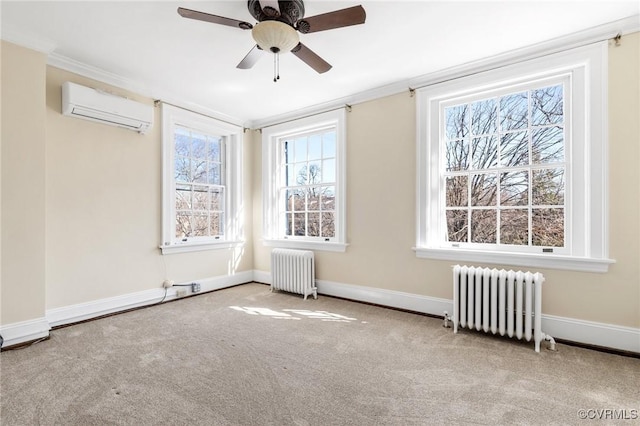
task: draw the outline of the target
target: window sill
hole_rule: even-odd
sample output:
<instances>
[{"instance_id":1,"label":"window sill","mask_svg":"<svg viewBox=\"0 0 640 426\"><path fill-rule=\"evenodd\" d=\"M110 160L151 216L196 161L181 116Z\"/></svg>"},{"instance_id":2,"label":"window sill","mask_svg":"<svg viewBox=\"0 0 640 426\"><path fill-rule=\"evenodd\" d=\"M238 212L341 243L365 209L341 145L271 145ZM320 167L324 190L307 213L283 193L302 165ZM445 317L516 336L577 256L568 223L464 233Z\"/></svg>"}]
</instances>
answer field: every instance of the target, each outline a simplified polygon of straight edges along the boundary
<instances>
[{"instance_id":1,"label":"window sill","mask_svg":"<svg viewBox=\"0 0 640 426\"><path fill-rule=\"evenodd\" d=\"M159 246L163 255L168 254L182 253L200 251L223 249L234 248L244 244L244 241L222 241L218 242L196 243L190 243L176 244L164 246Z\"/></svg>"},{"instance_id":2,"label":"window sill","mask_svg":"<svg viewBox=\"0 0 640 426\"><path fill-rule=\"evenodd\" d=\"M420 247L413 247L417 257L421 258L441 260L449 260L459 262L469 262L488 263L510 265L532 268L542 268L566 270L586 272L593 272L604 273L608 272L609 265L615 263L616 260L553 255L494 252L479 251L460 249L452 249L440 248L436 249Z\"/></svg>"},{"instance_id":3,"label":"window sill","mask_svg":"<svg viewBox=\"0 0 640 426\"><path fill-rule=\"evenodd\" d=\"M344 243L330 242L320 242L296 240L285 240L281 239L275 240L271 240L263 239L263 245L270 247L300 249L339 252L345 252L348 244Z\"/></svg>"}]
</instances>

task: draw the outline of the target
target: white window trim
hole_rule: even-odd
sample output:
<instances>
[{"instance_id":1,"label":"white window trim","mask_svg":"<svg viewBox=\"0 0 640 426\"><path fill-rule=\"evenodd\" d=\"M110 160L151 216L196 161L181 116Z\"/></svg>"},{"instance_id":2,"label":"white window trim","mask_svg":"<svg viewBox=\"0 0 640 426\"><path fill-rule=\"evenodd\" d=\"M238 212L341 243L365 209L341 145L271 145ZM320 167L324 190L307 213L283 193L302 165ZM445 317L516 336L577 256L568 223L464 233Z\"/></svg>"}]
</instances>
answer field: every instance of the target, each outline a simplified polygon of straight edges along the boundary
<instances>
[{"instance_id":1,"label":"white window trim","mask_svg":"<svg viewBox=\"0 0 640 426\"><path fill-rule=\"evenodd\" d=\"M271 247L292 248L342 252L346 251L346 191L346 111L342 108L337 110L326 112L268 127L262 130L263 184L263 245ZM335 214L336 220L334 240L330 242L305 240L300 238L286 239L278 234L278 211L276 203L278 196L278 175L277 171L279 155L278 146L278 139L289 134L306 132L326 126L336 126L336 183Z\"/></svg>"},{"instance_id":2,"label":"white window trim","mask_svg":"<svg viewBox=\"0 0 640 426\"><path fill-rule=\"evenodd\" d=\"M168 254L218 249L225 249L235 247L243 244L243 232L242 219L240 215L242 203L242 161L243 129L209 117L163 103L162 112L163 180L162 187L162 242L159 246L163 254ZM173 193L175 195L174 160L175 153L173 137L175 126L179 126L198 130L213 135L218 135L225 138L225 188L225 229L223 238L217 239L181 242L175 238L175 210Z\"/></svg>"},{"instance_id":3,"label":"white window trim","mask_svg":"<svg viewBox=\"0 0 640 426\"><path fill-rule=\"evenodd\" d=\"M440 83L417 90L417 203L416 207L417 229L415 253L417 257L462 262L486 262L498 264L595 272L606 272L614 260L608 259L608 171L607 42L602 42L501 67L497 63L495 69ZM571 255L518 253L442 247L437 231L443 199L439 195L440 188L439 145L439 128L433 128L431 122L439 123L439 104L441 100L551 76L562 74L570 73L573 87L571 105L585 105L584 110L573 112L584 117L574 121L572 137L574 141L588 141L585 145L574 143L571 148L573 156L585 160L571 163L572 182L580 182L580 186L574 183L572 199L567 201L567 208L571 215L568 231L573 242ZM584 125L575 125L581 120Z\"/></svg>"}]
</instances>

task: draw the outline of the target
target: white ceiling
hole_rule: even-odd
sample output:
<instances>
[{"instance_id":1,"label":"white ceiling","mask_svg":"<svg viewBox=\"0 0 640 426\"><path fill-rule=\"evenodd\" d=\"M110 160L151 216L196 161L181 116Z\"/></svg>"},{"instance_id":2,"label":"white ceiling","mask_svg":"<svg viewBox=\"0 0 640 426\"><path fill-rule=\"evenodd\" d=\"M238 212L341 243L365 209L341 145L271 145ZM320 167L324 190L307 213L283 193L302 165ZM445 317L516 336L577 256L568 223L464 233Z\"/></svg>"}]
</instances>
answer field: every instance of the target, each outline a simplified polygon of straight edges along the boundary
<instances>
[{"instance_id":1,"label":"white ceiling","mask_svg":"<svg viewBox=\"0 0 640 426\"><path fill-rule=\"evenodd\" d=\"M239 123L249 123L267 119L432 73L632 16L640 13L640 4L637 0L559 1L338 1L310 0L305 3L307 17L360 4L366 9L366 24L299 36L302 42L334 66L326 74L318 74L292 54L282 55L280 65L281 81L273 83L273 61L268 53L250 70L236 70L236 65L254 45L249 31L182 18L175 12L179 6L254 23L244 0L231 1L74 1L1 1L2 38L46 51L53 60L101 71L113 81L122 81L125 88L136 88L141 94L223 114Z\"/></svg>"}]
</instances>

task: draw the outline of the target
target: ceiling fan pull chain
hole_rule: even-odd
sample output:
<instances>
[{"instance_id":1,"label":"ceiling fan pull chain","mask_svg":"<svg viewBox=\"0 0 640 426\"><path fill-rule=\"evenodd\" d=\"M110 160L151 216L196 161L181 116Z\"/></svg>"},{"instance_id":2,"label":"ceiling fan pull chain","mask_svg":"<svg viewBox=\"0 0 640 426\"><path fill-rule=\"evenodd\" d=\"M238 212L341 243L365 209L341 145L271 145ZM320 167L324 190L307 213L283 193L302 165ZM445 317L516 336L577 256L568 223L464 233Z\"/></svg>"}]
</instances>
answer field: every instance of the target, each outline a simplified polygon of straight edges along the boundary
<instances>
[{"instance_id":1,"label":"ceiling fan pull chain","mask_svg":"<svg viewBox=\"0 0 640 426\"><path fill-rule=\"evenodd\" d=\"M281 79L280 78L279 71L279 53L280 52L276 53L277 61L277 80Z\"/></svg>"}]
</instances>

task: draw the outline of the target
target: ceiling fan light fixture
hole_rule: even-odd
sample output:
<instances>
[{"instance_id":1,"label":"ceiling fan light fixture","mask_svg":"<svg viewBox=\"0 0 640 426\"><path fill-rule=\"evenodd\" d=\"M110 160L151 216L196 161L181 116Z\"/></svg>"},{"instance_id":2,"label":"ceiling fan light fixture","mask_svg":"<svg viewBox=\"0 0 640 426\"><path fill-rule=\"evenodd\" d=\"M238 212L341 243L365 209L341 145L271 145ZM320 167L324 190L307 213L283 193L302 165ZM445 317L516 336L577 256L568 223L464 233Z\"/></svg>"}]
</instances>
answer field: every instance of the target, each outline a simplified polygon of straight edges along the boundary
<instances>
[{"instance_id":1,"label":"ceiling fan light fixture","mask_svg":"<svg viewBox=\"0 0 640 426\"><path fill-rule=\"evenodd\" d=\"M299 42L299 36L296 30L289 25L278 21L269 20L261 22L255 25L252 30L252 36L259 47L263 50L275 53L291 51Z\"/></svg>"}]
</instances>

